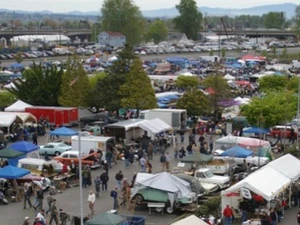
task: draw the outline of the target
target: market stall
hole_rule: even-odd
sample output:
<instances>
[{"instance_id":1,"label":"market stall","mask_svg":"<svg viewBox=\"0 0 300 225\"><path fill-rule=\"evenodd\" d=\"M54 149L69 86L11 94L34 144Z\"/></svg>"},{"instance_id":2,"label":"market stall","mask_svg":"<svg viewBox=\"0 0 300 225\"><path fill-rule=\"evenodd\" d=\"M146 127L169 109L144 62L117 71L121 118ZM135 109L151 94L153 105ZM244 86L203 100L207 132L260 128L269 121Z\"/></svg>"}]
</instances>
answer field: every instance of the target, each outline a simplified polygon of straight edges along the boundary
<instances>
[{"instance_id":1,"label":"market stall","mask_svg":"<svg viewBox=\"0 0 300 225\"><path fill-rule=\"evenodd\" d=\"M116 137L118 141L120 138L125 140L125 143L128 143L132 140L130 139L135 139L140 137L144 134L144 130L139 127L144 121L143 119L128 119L130 120L126 120L112 124L106 125L104 128L104 132L106 136Z\"/></svg>"},{"instance_id":2,"label":"market stall","mask_svg":"<svg viewBox=\"0 0 300 225\"><path fill-rule=\"evenodd\" d=\"M268 209L276 204L277 201L281 201L288 198L290 190L291 180L280 172L271 167L267 166L251 174L246 178L227 189L221 192L222 211L228 203L233 209L239 209L239 201L246 199L251 205L249 211L254 214L255 212L259 212L263 207Z\"/></svg>"},{"instance_id":3,"label":"market stall","mask_svg":"<svg viewBox=\"0 0 300 225\"><path fill-rule=\"evenodd\" d=\"M154 137L154 135L164 132L172 130L172 127L162 120L158 118L154 118L156 119L144 120L140 125L139 123L139 127L146 131L147 131L148 135Z\"/></svg>"}]
</instances>

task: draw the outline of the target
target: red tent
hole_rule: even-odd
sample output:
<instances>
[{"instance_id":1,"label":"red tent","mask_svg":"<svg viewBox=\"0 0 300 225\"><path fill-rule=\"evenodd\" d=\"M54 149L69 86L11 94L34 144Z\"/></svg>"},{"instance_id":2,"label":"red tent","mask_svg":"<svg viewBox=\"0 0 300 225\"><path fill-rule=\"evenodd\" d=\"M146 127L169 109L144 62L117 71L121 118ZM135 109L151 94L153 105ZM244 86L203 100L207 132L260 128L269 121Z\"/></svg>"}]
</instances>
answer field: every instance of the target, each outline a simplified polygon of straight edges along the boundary
<instances>
[{"instance_id":1,"label":"red tent","mask_svg":"<svg viewBox=\"0 0 300 225\"><path fill-rule=\"evenodd\" d=\"M212 95L216 94L215 90L213 88L209 87L204 91L206 92L211 95Z\"/></svg>"},{"instance_id":2,"label":"red tent","mask_svg":"<svg viewBox=\"0 0 300 225\"><path fill-rule=\"evenodd\" d=\"M250 55L246 55L241 58L242 60L249 61L265 61L266 59L266 57L262 56L256 56L252 55L248 54Z\"/></svg>"}]
</instances>

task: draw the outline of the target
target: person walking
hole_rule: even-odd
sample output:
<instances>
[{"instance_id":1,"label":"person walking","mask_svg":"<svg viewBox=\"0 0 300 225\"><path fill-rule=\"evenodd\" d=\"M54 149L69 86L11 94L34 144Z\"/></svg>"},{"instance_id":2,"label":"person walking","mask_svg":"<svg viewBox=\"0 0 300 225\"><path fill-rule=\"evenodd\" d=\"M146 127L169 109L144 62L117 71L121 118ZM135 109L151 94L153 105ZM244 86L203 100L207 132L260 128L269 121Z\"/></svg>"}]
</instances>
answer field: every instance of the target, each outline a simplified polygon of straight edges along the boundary
<instances>
[{"instance_id":1,"label":"person walking","mask_svg":"<svg viewBox=\"0 0 300 225\"><path fill-rule=\"evenodd\" d=\"M40 222L41 222L45 225L46 225L45 214L44 210L42 210L37 214L36 219L38 218Z\"/></svg>"},{"instance_id":2,"label":"person walking","mask_svg":"<svg viewBox=\"0 0 300 225\"><path fill-rule=\"evenodd\" d=\"M166 152L165 156L166 160L166 171L169 172L170 170L170 164L171 158L169 154L169 152Z\"/></svg>"},{"instance_id":3,"label":"person walking","mask_svg":"<svg viewBox=\"0 0 300 225\"><path fill-rule=\"evenodd\" d=\"M26 209L26 204L27 202L30 208L32 207L31 199L30 201L30 199L32 194L32 190L31 186L28 186L30 185L26 183L24 187L24 207L22 208Z\"/></svg>"},{"instance_id":4,"label":"person walking","mask_svg":"<svg viewBox=\"0 0 300 225\"><path fill-rule=\"evenodd\" d=\"M106 173L108 176L109 166L106 160L105 160L103 164L103 169Z\"/></svg>"},{"instance_id":5,"label":"person walking","mask_svg":"<svg viewBox=\"0 0 300 225\"><path fill-rule=\"evenodd\" d=\"M25 217L25 219L22 225L30 225L30 218L29 217Z\"/></svg>"},{"instance_id":6,"label":"person walking","mask_svg":"<svg viewBox=\"0 0 300 225\"><path fill-rule=\"evenodd\" d=\"M89 208L91 213L89 214L94 215L94 206L96 198L96 197L93 191L91 190L90 190L88 198L88 200L87 200L89 204Z\"/></svg>"},{"instance_id":7,"label":"person walking","mask_svg":"<svg viewBox=\"0 0 300 225\"><path fill-rule=\"evenodd\" d=\"M146 161L144 157L142 156L139 161L141 169L141 172L144 173L146 172Z\"/></svg>"},{"instance_id":8,"label":"person walking","mask_svg":"<svg viewBox=\"0 0 300 225\"><path fill-rule=\"evenodd\" d=\"M38 141L37 132L34 132L32 136L32 140L34 145L38 145Z\"/></svg>"},{"instance_id":9,"label":"person walking","mask_svg":"<svg viewBox=\"0 0 300 225\"><path fill-rule=\"evenodd\" d=\"M174 158L177 159L178 159L179 151L178 143L176 142L175 141L174 148Z\"/></svg>"},{"instance_id":10,"label":"person walking","mask_svg":"<svg viewBox=\"0 0 300 225\"><path fill-rule=\"evenodd\" d=\"M116 175L115 177L118 189L121 190L123 177L124 177L122 171L119 171Z\"/></svg>"},{"instance_id":11,"label":"person walking","mask_svg":"<svg viewBox=\"0 0 300 225\"><path fill-rule=\"evenodd\" d=\"M160 158L160 162L162 166L162 171L164 171L166 167L166 158L165 154L162 154Z\"/></svg>"},{"instance_id":12,"label":"person walking","mask_svg":"<svg viewBox=\"0 0 300 225\"><path fill-rule=\"evenodd\" d=\"M95 187L96 197L99 197L100 193L100 190L101 180L99 176L98 175L94 181Z\"/></svg>"},{"instance_id":13,"label":"person walking","mask_svg":"<svg viewBox=\"0 0 300 225\"><path fill-rule=\"evenodd\" d=\"M130 167L129 166L129 163L130 153L128 148L126 148L124 152L125 167L126 168Z\"/></svg>"},{"instance_id":14,"label":"person walking","mask_svg":"<svg viewBox=\"0 0 300 225\"><path fill-rule=\"evenodd\" d=\"M100 176L100 178L102 186L102 191L107 191L107 183L109 179L109 178L106 172L103 172Z\"/></svg>"},{"instance_id":15,"label":"person walking","mask_svg":"<svg viewBox=\"0 0 300 225\"><path fill-rule=\"evenodd\" d=\"M51 225L53 220L54 220L55 224L58 225L59 225L58 221L58 217L57 212L58 214L56 203L56 199L53 199L53 200L50 207L50 216L49 225Z\"/></svg>"},{"instance_id":16,"label":"person walking","mask_svg":"<svg viewBox=\"0 0 300 225\"><path fill-rule=\"evenodd\" d=\"M153 149L154 147L152 142L150 141L148 145L148 151L147 149L148 156L148 160L152 160L153 158Z\"/></svg>"},{"instance_id":17,"label":"person walking","mask_svg":"<svg viewBox=\"0 0 300 225\"><path fill-rule=\"evenodd\" d=\"M50 211L51 205L51 204L53 200L53 197L49 194L47 198L48 209L46 210L46 214L47 216Z\"/></svg>"},{"instance_id":18,"label":"person walking","mask_svg":"<svg viewBox=\"0 0 300 225\"><path fill-rule=\"evenodd\" d=\"M223 210L223 213L225 225L232 225L233 212L229 205L227 204L226 208Z\"/></svg>"},{"instance_id":19,"label":"person walking","mask_svg":"<svg viewBox=\"0 0 300 225\"><path fill-rule=\"evenodd\" d=\"M117 210L118 206L118 187L114 187L116 188L112 190L110 194L110 195L113 199L113 209L116 210Z\"/></svg>"},{"instance_id":20,"label":"person walking","mask_svg":"<svg viewBox=\"0 0 300 225\"><path fill-rule=\"evenodd\" d=\"M37 206L36 204L35 209L42 210L43 208L43 203L44 195L43 191L41 187L38 187L37 194L36 192L37 198Z\"/></svg>"},{"instance_id":21,"label":"person walking","mask_svg":"<svg viewBox=\"0 0 300 225\"><path fill-rule=\"evenodd\" d=\"M70 220L70 216L65 212L64 211L63 209L60 209L59 212L60 225L66 225L68 220Z\"/></svg>"},{"instance_id":22,"label":"person walking","mask_svg":"<svg viewBox=\"0 0 300 225\"><path fill-rule=\"evenodd\" d=\"M150 174L152 173L152 165L148 159L146 162L146 172Z\"/></svg>"}]
</instances>

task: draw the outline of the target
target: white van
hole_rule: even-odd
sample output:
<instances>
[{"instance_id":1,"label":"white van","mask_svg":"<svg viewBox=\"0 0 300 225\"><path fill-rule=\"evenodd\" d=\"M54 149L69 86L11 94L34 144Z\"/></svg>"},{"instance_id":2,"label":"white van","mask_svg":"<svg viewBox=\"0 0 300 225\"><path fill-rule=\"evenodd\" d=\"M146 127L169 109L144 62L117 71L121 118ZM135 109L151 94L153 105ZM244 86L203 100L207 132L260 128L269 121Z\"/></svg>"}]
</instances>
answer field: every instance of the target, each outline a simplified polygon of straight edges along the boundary
<instances>
[{"instance_id":1,"label":"white van","mask_svg":"<svg viewBox=\"0 0 300 225\"><path fill-rule=\"evenodd\" d=\"M62 170L63 164L55 160L46 161L42 159L30 158L23 158L18 161L18 167L26 169L30 171L34 174L38 174L38 175L42 174L44 166L45 167L52 165L54 170L52 171L55 173L61 172Z\"/></svg>"}]
</instances>

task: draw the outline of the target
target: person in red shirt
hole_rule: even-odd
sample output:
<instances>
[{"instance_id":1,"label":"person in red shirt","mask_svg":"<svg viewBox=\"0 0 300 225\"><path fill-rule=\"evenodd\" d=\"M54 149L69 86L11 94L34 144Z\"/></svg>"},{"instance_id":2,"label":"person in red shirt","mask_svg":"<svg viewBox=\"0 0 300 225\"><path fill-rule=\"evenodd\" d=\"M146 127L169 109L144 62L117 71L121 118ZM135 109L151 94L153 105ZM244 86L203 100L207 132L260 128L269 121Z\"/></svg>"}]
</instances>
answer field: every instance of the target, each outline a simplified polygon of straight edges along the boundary
<instances>
[{"instance_id":1,"label":"person in red shirt","mask_svg":"<svg viewBox=\"0 0 300 225\"><path fill-rule=\"evenodd\" d=\"M62 173L67 173L68 171L68 167L64 162L62 169Z\"/></svg>"},{"instance_id":2,"label":"person in red shirt","mask_svg":"<svg viewBox=\"0 0 300 225\"><path fill-rule=\"evenodd\" d=\"M232 225L233 213L233 212L229 205L227 203L227 205L223 212L224 219L225 225Z\"/></svg>"}]
</instances>

